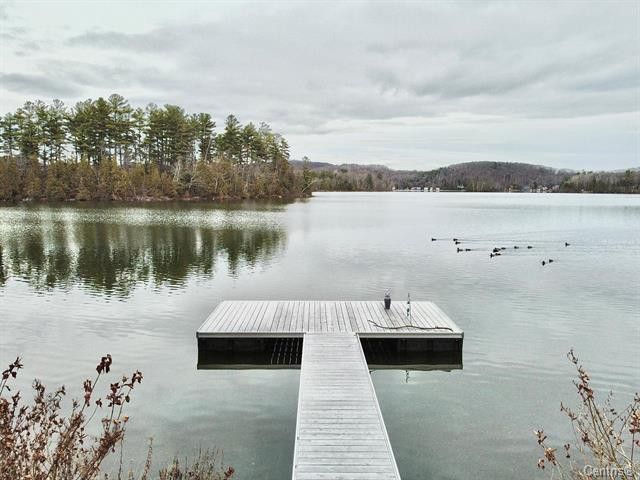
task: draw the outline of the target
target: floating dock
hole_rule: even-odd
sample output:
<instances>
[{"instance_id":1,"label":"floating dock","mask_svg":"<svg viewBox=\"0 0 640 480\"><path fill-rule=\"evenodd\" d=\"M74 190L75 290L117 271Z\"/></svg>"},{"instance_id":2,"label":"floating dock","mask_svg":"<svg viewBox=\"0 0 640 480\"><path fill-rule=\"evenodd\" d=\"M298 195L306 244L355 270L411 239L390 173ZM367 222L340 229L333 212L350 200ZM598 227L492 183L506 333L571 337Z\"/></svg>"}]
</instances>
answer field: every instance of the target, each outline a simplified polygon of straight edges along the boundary
<instances>
[{"instance_id":1,"label":"floating dock","mask_svg":"<svg viewBox=\"0 0 640 480\"><path fill-rule=\"evenodd\" d=\"M362 338L386 338L390 337L403 338L413 337L420 338L444 338L461 339L464 335L457 325L432 302L411 301L411 317L408 322L405 302L392 302L390 310L386 310L382 302L370 301L222 301L197 331L197 338L301 337L306 333L356 333Z\"/></svg>"},{"instance_id":2,"label":"floating dock","mask_svg":"<svg viewBox=\"0 0 640 480\"><path fill-rule=\"evenodd\" d=\"M197 331L199 368L301 368L292 480L353 479L401 479L398 470L368 368L436 368L448 370L462 367L463 331L432 302L392 302L391 308L385 310L383 302L367 301L223 301Z\"/></svg>"}]
</instances>

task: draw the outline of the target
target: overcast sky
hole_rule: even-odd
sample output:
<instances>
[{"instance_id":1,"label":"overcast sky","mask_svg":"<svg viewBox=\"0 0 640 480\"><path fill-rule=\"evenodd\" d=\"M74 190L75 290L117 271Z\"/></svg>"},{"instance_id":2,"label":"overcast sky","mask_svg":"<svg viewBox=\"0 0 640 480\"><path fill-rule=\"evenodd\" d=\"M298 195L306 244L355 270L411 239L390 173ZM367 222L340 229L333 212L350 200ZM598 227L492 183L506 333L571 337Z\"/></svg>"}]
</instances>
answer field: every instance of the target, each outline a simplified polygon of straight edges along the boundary
<instances>
[{"instance_id":1,"label":"overcast sky","mask_svg":"<svg viewBox=\"0 0 640 480\"><path fill-rule=\"evenodd\" d=\"M426 169L470 160L517 161L580 169L618 169L640 165L640 2L592 1L552 2L532 1L373 3L343 2L86 2L15 2L2 0L0 8L0 106L3 112L13 110L26 100L59 98L72 106L77 100L120 93L135 105L174 103L192 112L209 111L220 125L227 113L235 113L242 122L266 121L288 138L293 157L338 163L379 163L394 168Z\"/></svg>"}]
</instances>

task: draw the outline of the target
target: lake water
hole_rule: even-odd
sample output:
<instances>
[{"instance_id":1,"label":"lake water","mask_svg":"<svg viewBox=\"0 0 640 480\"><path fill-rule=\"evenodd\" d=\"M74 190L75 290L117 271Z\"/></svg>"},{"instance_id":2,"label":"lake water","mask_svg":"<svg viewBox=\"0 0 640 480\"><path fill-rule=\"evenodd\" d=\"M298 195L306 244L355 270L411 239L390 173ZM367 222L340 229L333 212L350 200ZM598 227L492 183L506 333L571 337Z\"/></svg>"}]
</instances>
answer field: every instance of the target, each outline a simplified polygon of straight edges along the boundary
<instances>
[{"instance_id":1,"label":"lake water","mask_svg":"<svg viewBox=\"0 0 640 480\"><path fill-rule=\"evenodd\" d=\"M115 373L143 370L145 377L128 410L131 417L125 451L125 465L142 466L148 437L153 435L156 468L173 455L193 455L200 448L223 447L226 463L234 465L240 479L290 479L294 442L299 370L198 371L195 330L222 299L381 299L388 288L394 299L434 300L465 332L463 369L447 372L374 371L372 375L402 479L543 478L534 466L540 453L532 432L542 426L560 446L570 433L568 422L559 411L559 401L574 405L573 371L565 355L572 346L588 368L598 389L613 389L619 403L630 400L640 384L640 196L438 193L325 193L290 203L116 205L25 205L0 207L0 359L4 365L18 355L23 356L22 389L36 376L51 386L62 384L79 397L83 378L91 376L100 354L112 353ZM508 247L503 256L490 259L488 253L495 245ZM457 253L451 237L459 237L471 252ZM535 248L514 250L513 245L531 245ZM541 261L551 257L555 262L542 267Z\"/></svg>"}]
</instances>

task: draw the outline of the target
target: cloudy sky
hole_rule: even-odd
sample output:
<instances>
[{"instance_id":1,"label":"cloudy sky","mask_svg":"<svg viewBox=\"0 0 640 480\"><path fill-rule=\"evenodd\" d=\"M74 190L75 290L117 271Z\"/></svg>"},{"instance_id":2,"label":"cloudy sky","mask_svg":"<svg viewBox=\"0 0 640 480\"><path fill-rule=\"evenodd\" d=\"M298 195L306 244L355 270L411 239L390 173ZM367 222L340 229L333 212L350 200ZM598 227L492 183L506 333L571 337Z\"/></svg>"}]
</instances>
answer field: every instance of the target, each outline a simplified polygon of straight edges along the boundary
<instances>
[{"instance_id":1,"label":"cloudy sky","mask_svg":"<svg viewBox=\"0 0 640 480\"><path fill-rule=\"evenodd\" d=\"M403 2L181 2L37 2L2 0L0 7L0 108L6 113L28 100L60 98L71 106L78 100L121 93L135 105L175 103L192 112L208 111L220 122L230 112L244 121L266 121L288 138L294 159L307 154L312 160L339 163L379 163L394 168L428 169L457 162L481 160L526 162L578 169L618 169L640 165L640 1L577 1Z\"/></svg>"}]
</instances>

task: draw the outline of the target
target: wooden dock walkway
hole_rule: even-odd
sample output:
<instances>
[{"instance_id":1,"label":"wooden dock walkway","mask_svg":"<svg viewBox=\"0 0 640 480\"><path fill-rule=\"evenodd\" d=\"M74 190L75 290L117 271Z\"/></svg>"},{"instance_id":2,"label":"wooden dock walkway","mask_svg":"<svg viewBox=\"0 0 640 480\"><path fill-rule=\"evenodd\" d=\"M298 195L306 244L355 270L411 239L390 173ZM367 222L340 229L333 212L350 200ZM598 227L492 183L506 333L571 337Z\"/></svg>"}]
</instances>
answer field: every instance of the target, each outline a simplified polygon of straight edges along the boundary
<instances>
[{"instance_id":1,"label":"wooden dock walkway","mask_svg":"<svg viewBox=\"0 0 640 480\"><path fill-rule=\"evenodd\" d=\"M358 336L353 333L309 333L304 336L299 395L293 474L293 480L351 479L400 479L398 470Z\"/></svg>"}]
</instances>

